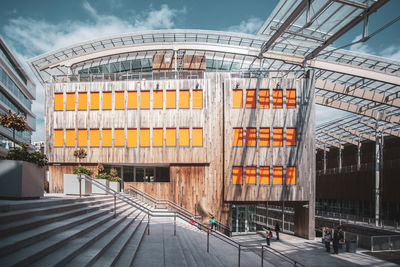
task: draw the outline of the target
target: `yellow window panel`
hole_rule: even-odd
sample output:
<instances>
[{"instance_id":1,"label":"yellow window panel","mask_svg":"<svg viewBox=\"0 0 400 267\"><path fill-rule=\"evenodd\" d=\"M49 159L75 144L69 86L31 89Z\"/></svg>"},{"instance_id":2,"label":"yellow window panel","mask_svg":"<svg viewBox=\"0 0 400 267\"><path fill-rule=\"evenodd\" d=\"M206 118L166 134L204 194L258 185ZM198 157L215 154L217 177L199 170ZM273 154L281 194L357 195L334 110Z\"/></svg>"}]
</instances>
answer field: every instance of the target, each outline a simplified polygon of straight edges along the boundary
<instances>
[{"instance_id":1,"label":"yellow window panel","mask_svg":"<svg viewBox=\"0 0 400 267\"><path fill-rule=\"evenodd\" d=\"M78 95L78 110L87 110L87 93L85 92L79 92Z\"/></svg>"},{"instance_id":2,"label":"yellow window panel","mask_svg":"<svg viewBox=\"0 0 400 267\"><path fill-rule=\"evenodd\" d=\"M233 128L233 146L239 146L239 147L243 146L243 129L241 128Z\"/></svg>"},{"instance_id":3,"label":"yellow window panel","mask_svg":"<svg viewBox=\"0 0 400 267\"><path fill-rule=\"evenodd\" d=\"M115 94L115 109L125 109L125 92L123 91L116 91Z\"/></svg>"},{"instance_id":4,"label":"yellow window panel","mask_svg":"<svg viewBox=\"0 0 400 267\"><path fill-rule=\"evenodd\" d=\"M246 131L246 146L256 146L257 144L257 129L255 128L247 128Z\"/></svg>"},{"instance_id":5,"label":"yellow window panel","mask_svg":"<svg viewBox=\"0 0 400 267\"><path fill-rule=\"evenodd\" d=\"M249 108L255 108L256 106L256 90L254 89L247 89L246 92L246 107Z\"/></svg>"},{"instance_id":6,"label":"yellow window panel","mask_svg":"<svg viewBox=\"0 0 400 267\"><path fill-rule=\"evenodd\" d=\"M63 93L55 93L54 96L54 110L57 111L62 111L63 109L64 102L63 101Z\"/></svg>"},{"instance_id":7,"label":"yellow window panel","mask_svg":"<svg viewBox=\"0 0 400 267\"><path fill-rule=\"evenodd\" d=\"M102 129L102 146L105 147L111 147L112 145L112 130L110 129Z\"/></svg>"},{"instance_id":8,"label":"yellow window panel","mask_svg":"<svg viewBox=\"0 0 400 267\"><path fill-rule=\"evenodd\" d=\"M190 92L189 90L180 90L179 93L179 107L182 108L189 108Z\"/></svg>"},{"instance_id":9,"label":"yellow window panel","mask_svg":"<svg viewBox=\"0 0 400 267\"><path fill-rule=\"evenodd\" d=\"M189 133L189 128L180 128L179 131L179 145L182 146L189 146L189 137L190 131Z\"/></svg>"},{"instance_id":10,"label":"yellow window panel","mask_svg":"<svg viewBox=\"0 0 400 267\"><path fill-rule=\"evenodd\" d=\"M149 109L150 107L150 91L140 91L140 108L143 109Z\"/></svg>"},{"instance_id":11,"label":"yellow window panel","mask_svg":"<svg viewBox=\"0 0 400 267\"><path fill-rule=\"evenodd\" d=\"M65 94L67 95L66 100L67 98L66 109L67 110L75 110L75 93L69 93Z\"/></svg>"},{"instance_id":12,"label":"yellow window panel","mask_svg":"<svg viewBox=\"0 0 400 267\"><path fill-rule=\"evenodd\" d=\"M135 91L128 91L128 101L127 108L130 109L137 109L137 92Z\"/></svg>"},{"instance_id":13,"label":"yellow window panel","mask_svg":"<svg viewBox=\"0 0 400 267\"><path fill-rule=\"evenodd\" d=\"M192 135L192 145L195 146L203 146L203 129L201 128L193 128Z\"/></svg>"},{"instance_id":14,"label":"yellow window panel","mask_svg":"<svg viewBox=\"0 0 400 267\"><path fill-rule=\"evenodd\" d=\"M87 145L87 130L85 129L78 129L78 146L81 147L86 147Z\"/></svg>"},{"instance_id":15,"label":"yellow window panel","mask_svg":"<svg viewBox=\"0 0 400 267\"><path fill-rule=\"evenodd\" d=\"M279 166L277 167L273 167L273 184L282 184L283 182L283 167Z\"/></svg>"},{"instance_id":16,"label":"yellow window panel","mask_svg":"<svg viewBox=\"0 0 400 267\"><path fill-rule=\"evenodd\" d=\"M162 109L163 107L163 91L161 90L154 90L153 93L153 109Z\"/></svg>"},{"instance_id":17,"label":"yellow window panel","mask_svg":"<svg viewBox=\"0 0 400 267\"><path fill-rule=\"evenodd\" d=\"M174 128L167 128L166 131L166 146L176 146L176 129Z\"/></svg>"},{"instance_id":18,"label":"yellow window panel","mask_svg":"<svg viewBox=\"0 0 400 267\"><path fill-rule=\"evenodd\" d=\"M260 172L260 184L270 184L270 168L265 166L259 168Z\"/></svg>"},{"instance_id":19,"label":"yellow window panel","mask_svg":"<svg viewBox=\"0 0 400 267\"><path fill-rule=\"evenodd\" d=\"M286 184L296 184L296 167L294 166L288 166L286 170Z\"/></svg>"},{"instance_id":20,"label":"yellow window panel","mask_svg":"<svg viewBox=\"0 0 400 267\"><path fill-rule=\"evenodd\" d=\"M130 147L136 147L137 145L137 129L127 129L127 146Z\"/></svg>"},{"instance_id":21,"label":"yellow window panel","mask_svg":"<svg viewBox=\"0 0 400 267\"><path fill-rule=\"evenodd\" d=\"M232 107L236 108L240 108L243 107L243 91L240 89L234 89L233 92L233 102Z\"/></svg>"},{"instance_id":22,"label":"yellow window panel","mask_svg":"<svg viewBox=\"0 0 400 267\"><path fill-rule=\"evenodd\" d=\"M115 129L114 132L114 146L125 146L125 136L124 129Z\"/></svg>"},{"instance_id":23,"label":"yellow window panel","mask_svg":"<svg viewBox=\"0 0 400 267\"><path fill-rule=\"evenodd\" d=\"M256 184L256 172L257 168L255 167L246 167L246 183L249 184Z\"/></svg>"},{"instance_id":24,"label":"yellow window panel","mask_svg":"<svg viewBox=\"0 0 400 267\"><path fill-rule=\"evenodd\" d=\"M90 146L93 147L99 147L100 145L100 140L99 129L90 129Z\"/></svg>"},{"instance_id":25,"label":"yellow window panel","mask_svg":"<svg viewBox=\"0 0 400 267\"><path fill-rule=\"evenodd\" d=\"M273 107L276 108L282 108L283 106L283 90L281 89L273 89Z\"/></svg>"},{"instance_id":26,"label":"yellow window panel","mask_svg":"<svg viewBox=\"0 0 400 267\"><path fill-rule=\"evenodd\" d=\"M112 92L105 92L101 93L103 94L103 110L111 110L112 108Z\"/></svg>"},{"instance_id":27,"label":"yellow window panel","mask_svg":"<svg viewBox=\"0 0 400 267\"><path fill-rule=\"evenodd\" d=\"M63 145L63 130L61 129L55 129L54 132L54 146L57 147L62 147Z\"/></svg>"},{"instance_id":28,"label":"yellow window panel","mask_svg":"<svg viewBox=\"0 0 400 267\"><path fill-rule=\"evenodd\" d=\"M260 128L260 133L259 142L260 146L266 147L264 146L270 146L270 129L268 128Z\"/></svg>"},{"instance_id":29,"label":"yellow window panel","mask_svg":"<svg viewBox=\"0 0 400 267\"><path fill-rule=\"evenodd\" d=\"M234 166L232 169L232 180L233 184L240 184L240 186L243 182L243 167L238 166Z\"/></svg>"},{"instance_id":30,"label":"yellow window panel","mask_svg":"<svg viewBox=\"0 0 400 267\"><path fill-rule=\"evenodd\" d=\"M143 147L149 147L150 145L150 129L148 128L141 128L140 131L140 146Z\"/></svg>"},{"instance_id":31,"label":"yellow window panel","mask_svg":"<svg viewBox=\"0 0 400 267\"><path fill-rule=\"evenodd\" d=\"M163 129L161 128L154 128L153 131L153 147L162 147L163 145Z\"/></svg>"},{"instance_id":32,"label":"yellow window panel","mask_svg":"<svg viewBox=\"0 0 400 267\"><path fill-rule=\"evenodd\" d=\"M273 146L283 146L283 128L273 128Z\"/></svg>"},{"instance_id":33,"label":"yellow window panel","mask_svg":"<svg viewBox=\"0 0 400 267\"><path fill-rule=\"evenodd\" d=\"M199 89L195 89L193 90L192 91L192 106L193 108L197 108L202 109L203 107L203 90Z\"/></svg>"},{"instance_id":34,"label":"yellow window panel","mask_svg":"<svg viewBox=\"0 0 400 267\"><path fill-rule=\"evenodd\" d=\"M259 107L262 108L269 108L270 106L269 89L259 89Z\"/></svg>"},{"instance_id":35,"label":"yellow window panel","mask_svg":"<svg viewBox=\"0 0 400 267\"><path fill-rule=\"evenodd\" d=\"M296 128L287 128L286 131L286 145L289 146L296 146Z\"/></svg>"},{"instance_id":36,"label":"yellow window panel","mask_svg":"<svg viewBox=\"0 0 400 267\"><path fill-rule=\"evenodd\" d=\"M289 108L296 108L296 89L287 89L286 92L286 106Z\"/></svg>"},{"instance_id":37,"label":"yellow window panel","mask_svg":"<svg viewBox=\"0 0 400 267\"><path fill-rule=\"evenodd\" d=\"M67 129L66 132L66 146L69 147L74 147L75 145L75 129Z\"/></svg>"},{"instance_id":38,"label":"yellow window panel","mask_svg":"<svg viewBox=\"0 0 400 267\"><path fill-rule=\"evenodd\" d=\"M176 108L176 90L167 90L166 93L166 108Z\"/></svg>"},{"instance_id":39,"label":"yellow window panel","mask_svg":"<svg viewBox=\"0 0 400 267\"><path fill-rule=\"evenodd\" d=\"M93 110L99 110L100 106L100 101L99 92L91 92L90 95L90 109Z\"/></svg>"}]
</instances>

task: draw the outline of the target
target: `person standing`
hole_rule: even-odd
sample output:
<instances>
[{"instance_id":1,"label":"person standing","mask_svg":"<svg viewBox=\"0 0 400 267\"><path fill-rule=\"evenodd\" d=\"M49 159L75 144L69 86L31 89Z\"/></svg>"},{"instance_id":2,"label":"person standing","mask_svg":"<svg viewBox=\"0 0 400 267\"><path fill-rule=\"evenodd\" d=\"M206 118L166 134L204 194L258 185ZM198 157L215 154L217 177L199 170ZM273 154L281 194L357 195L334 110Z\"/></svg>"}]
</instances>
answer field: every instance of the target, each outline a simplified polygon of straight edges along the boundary
<instances>
[{"instance_id":1,"label":"person standing","mask_svg":"<svg viewBox=\"0 0 400 267\"><path fill-rule=\"evenodd\" d=\"M324 237L324 241L327 253L328 252L330 252L330 243L332 239L331 233L329 228L326 228L325 231Z\"/></svg>"},{"instance_id":2,"label":"person standing","mask_svg":"<svg viewBox=\"0 0 400 267\"><path fill-rule=\"evenodd\" d=\"M279 237L280 227L278 222L276 222L275 227L276 236L276 240L279 240Z\"/></svg>"},{"instance_id":3,"label":"person standing","mask_svg":"<svg viewBox=\"0 0 400 267\"><path fill-rule=\"evenodd\" d=\"M333 244L334 254L338 255L339 253L339 243L342 239L343 241L343 234L342 229L341 227L337 227L339 228L335 229L333 237Z\"/></svg>"},{"instance_id":4,"label":"person standing","mask_svg":"<svg viewBox=\"0 0 400 267\"><path fill-rule=\"evenodd\" d=\"M213 227L215 231L216 229L216 222L214 216L212 216L210 220L211 228L212 231L213 229Z\"/></svg>"},{"instance_id":5,"label":"person standing","mask_svg":"<svg viewBox=\"0 0 400 267\"><path fill-rule=\"evenodd\" d=\"M267 246L270 246L270 240L272 237L272 232L270 228L268 227L266 231L266 234Z\"/></svg>"}]
</instances>

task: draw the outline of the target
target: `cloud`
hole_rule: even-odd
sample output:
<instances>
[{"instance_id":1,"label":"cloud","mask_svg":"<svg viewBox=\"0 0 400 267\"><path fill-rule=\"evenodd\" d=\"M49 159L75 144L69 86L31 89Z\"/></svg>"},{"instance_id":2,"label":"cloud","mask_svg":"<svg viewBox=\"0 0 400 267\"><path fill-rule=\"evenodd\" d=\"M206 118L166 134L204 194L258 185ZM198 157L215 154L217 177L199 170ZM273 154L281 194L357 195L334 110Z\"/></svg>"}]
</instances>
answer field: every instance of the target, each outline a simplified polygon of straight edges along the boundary
<instances>
[{"instance_id":1,"label":"cloud","mask_svg":"<svg viewBox=\"0 0 400 267\"><path fill-rule=\"evenodd\" d=\"M241 21L240 24L231 26L227 29L228 31L245 33L252 34L256 34L262 25L264 21L257 17L252 17L248 19Z\"/></svg>"}]
</instances>

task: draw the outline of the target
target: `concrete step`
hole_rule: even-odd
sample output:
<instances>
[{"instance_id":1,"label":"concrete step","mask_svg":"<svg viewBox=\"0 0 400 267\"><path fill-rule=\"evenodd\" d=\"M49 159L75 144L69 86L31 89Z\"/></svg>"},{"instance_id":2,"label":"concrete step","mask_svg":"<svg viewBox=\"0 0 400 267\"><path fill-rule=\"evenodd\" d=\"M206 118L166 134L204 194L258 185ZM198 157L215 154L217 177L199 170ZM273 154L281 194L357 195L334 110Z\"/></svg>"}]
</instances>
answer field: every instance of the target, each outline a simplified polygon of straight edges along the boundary
<instances>
[{"instance_id":1,"label":"concrete step","mask_svg":"<svg viewBox=\"0 0 400 267\"><path fill-rule=\"evenodd\" d=\"M179 245L181 246L186 259L186 261L188 264L188 266L202 266L198 264L200 263L200 261L198 261L199 255L195 256L194 254L199 254L195 251L193 251L193 249L188 241L184 235L183 230L179 227L177 230L177 235L179 239ZM196 248L194 249L198 249L200 248Z\"/></svg>"}]
</instances>

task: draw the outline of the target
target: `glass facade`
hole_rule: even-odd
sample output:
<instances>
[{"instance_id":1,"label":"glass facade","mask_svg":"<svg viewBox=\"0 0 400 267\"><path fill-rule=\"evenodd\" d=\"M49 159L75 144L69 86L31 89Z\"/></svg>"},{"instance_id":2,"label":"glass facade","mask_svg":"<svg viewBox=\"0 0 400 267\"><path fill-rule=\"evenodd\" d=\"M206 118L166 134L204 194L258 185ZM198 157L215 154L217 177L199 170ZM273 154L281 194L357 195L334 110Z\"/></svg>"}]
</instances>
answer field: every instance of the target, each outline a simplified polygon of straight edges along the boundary
<instances>
[{"instance_id":1,"label":"glass facade","mask_svg":"<svg viewBox=\"0 0 400 267\"><path fill-rule=\"evenodd\" d=\"M118 176L122 178L123 182L145 182L149 183L166 182L170 182L170 168L166 166L129 166L125 165L121 166L115 165L104 165L104 171L109 172L113 168L117 169Z\"/></svg>"},{"instance_id":2,"label":"glass facade","mask_svg":"<svg viewBox=\"0 0 400 267\"><path fill-rule=\"evenodd\" d=\"M6 88L9 91L18 99L23 103L25 107L27 107L30 111L31 107L31 103L29 99L25 96L15 83L9 76L4 69L0 67L0 81Z\"/></svg>"}]
</instances>

